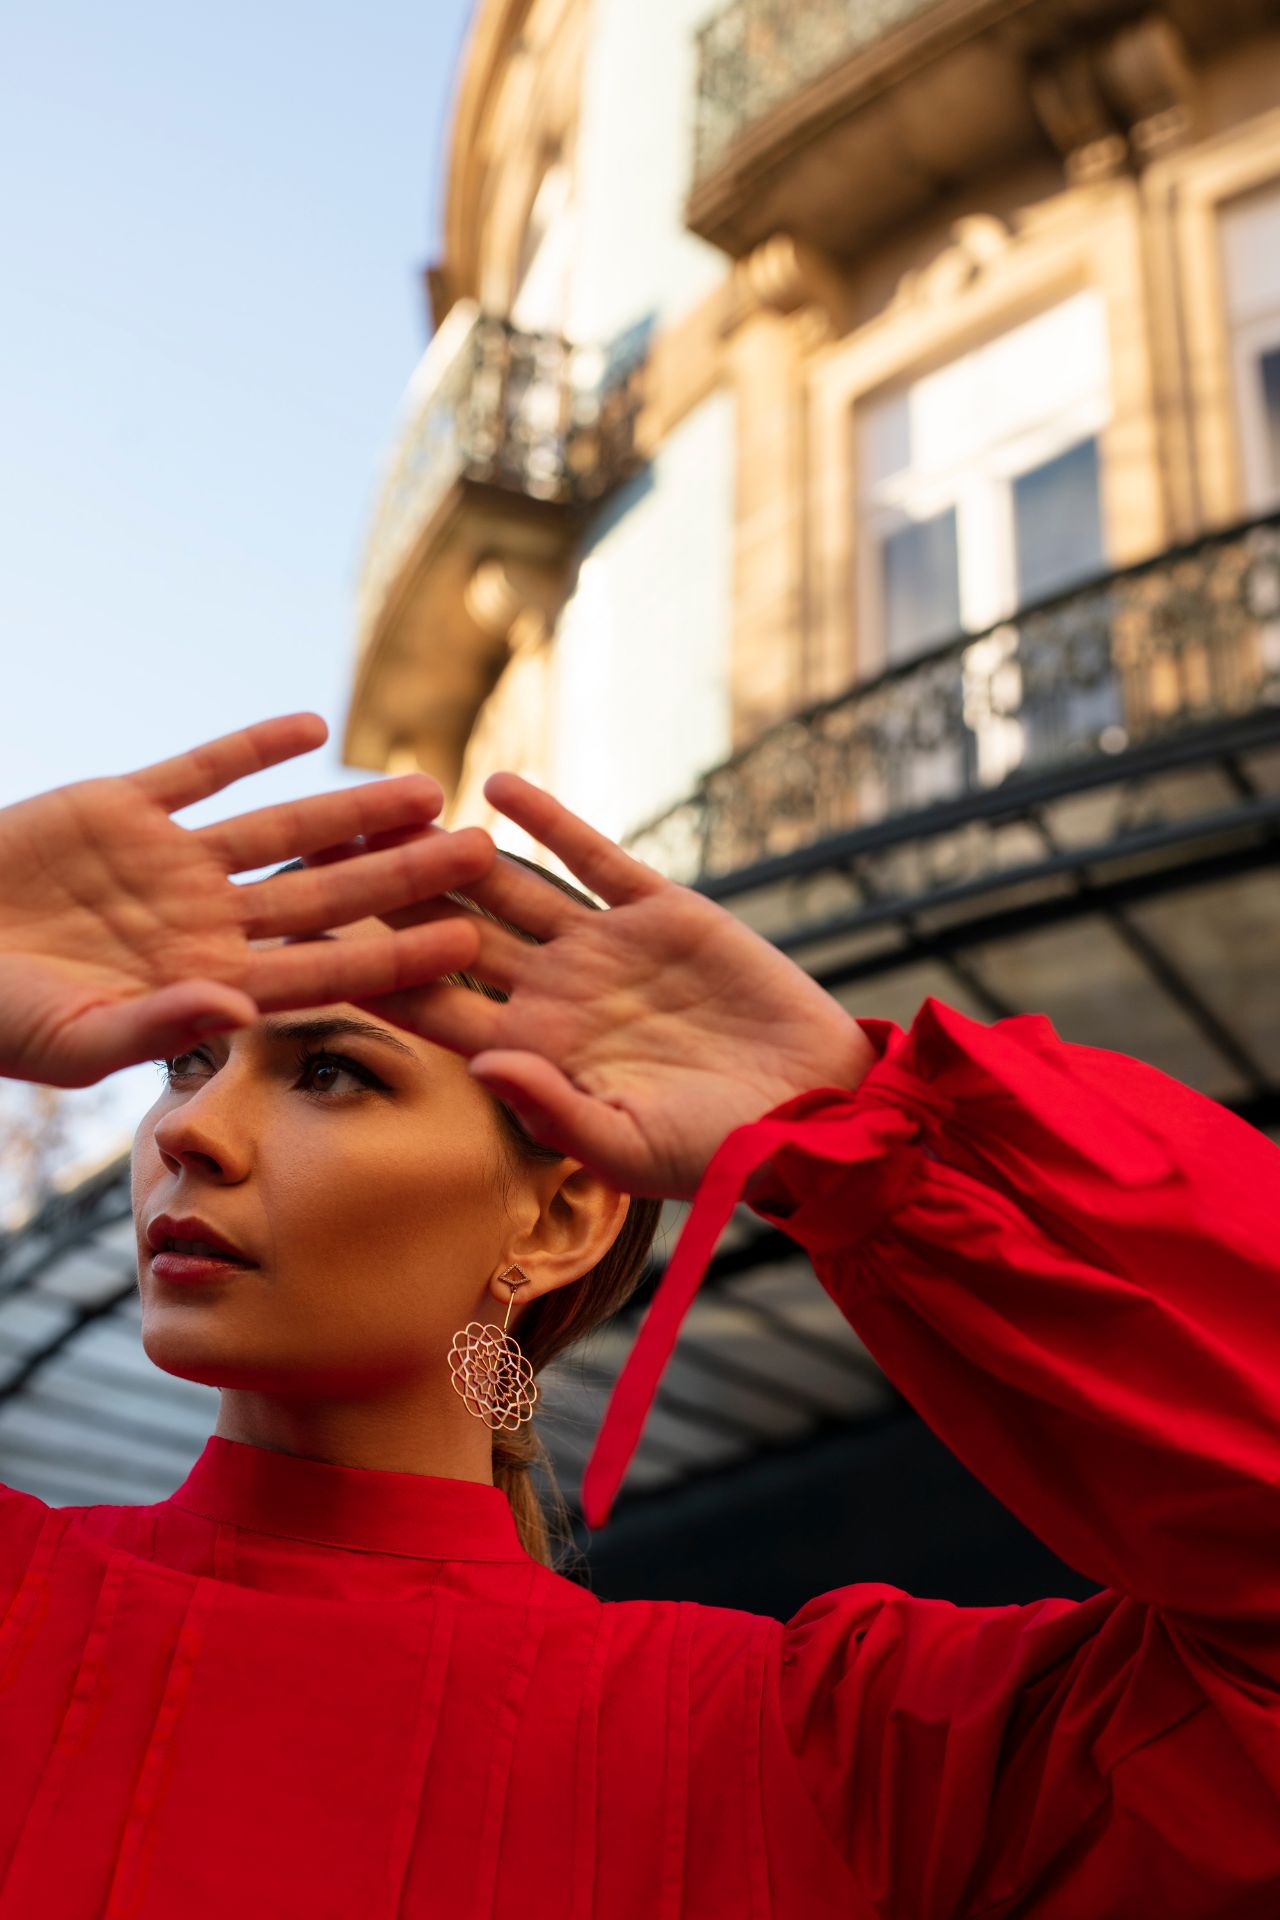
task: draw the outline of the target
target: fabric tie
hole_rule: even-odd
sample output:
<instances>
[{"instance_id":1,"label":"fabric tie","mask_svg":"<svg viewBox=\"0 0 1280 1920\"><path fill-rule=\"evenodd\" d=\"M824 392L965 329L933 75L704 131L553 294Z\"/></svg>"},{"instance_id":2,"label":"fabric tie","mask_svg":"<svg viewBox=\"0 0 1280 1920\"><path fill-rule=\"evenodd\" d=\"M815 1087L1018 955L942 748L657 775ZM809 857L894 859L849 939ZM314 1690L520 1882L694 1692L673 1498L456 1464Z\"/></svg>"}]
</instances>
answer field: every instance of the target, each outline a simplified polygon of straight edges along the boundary
<instances>
[{"instance_id":1,"label":"fabric tie","mask_svg":"<svg viewBox=\"0 0 1280 1920\"><path fill-rule=\"evenodd\" d=\"M856 1021L878 1056L857 1087L818 1089L727 1135L709 1164L677 1246L614 1388L582 1482L583 1517L593 1530L604 1527L680 1328L720 1238L750 1176L781 1149L803 1138L813 1153L840 1165L884 1150L889 1138L876 1139L874 1124L860 1142L850 1135L842 1145L814 1125L824 1100L855 1101L868 1122L877 1108L910 1115L919 1138L983 1131L988 1104L1016 1105L1028 1163L1067 1146L1117 1185L1142 1188L1173 1177L1172 1164L1162 1142L1098 1086L1082 1101L1080 1079L1096 1050L1082 1049L1070 1065L1061 1056L1062 1045L1046 1015L1018 1015L986 1027L929 996L907 1034L891 1020L862 1016ZM1098 1138L1097 1115L1102 1105L1111 1124ZM957 1083L965 1089L960 1112L952 1092ZM815 1102L806 1118L795 1110L800 1102Z\"/></svg>"},{"instance_id":2,"label":"fabric tie","mask_svg":"<svg viewBox=\"0 0 1280 1920\"><path fill-rule=\"evenodd\" d=\"M585 1523L594 1531L606 1525L616 1493L636 1446L663 1371L673 1349L681 1325L747 1180L794 1131L791 1123L763 1121L736 1130L727 1136L708 1165L675 1251L663 1275L640 1330L616 1382L582 1482L581 1498Z\"/></svg>"}]
</instances>

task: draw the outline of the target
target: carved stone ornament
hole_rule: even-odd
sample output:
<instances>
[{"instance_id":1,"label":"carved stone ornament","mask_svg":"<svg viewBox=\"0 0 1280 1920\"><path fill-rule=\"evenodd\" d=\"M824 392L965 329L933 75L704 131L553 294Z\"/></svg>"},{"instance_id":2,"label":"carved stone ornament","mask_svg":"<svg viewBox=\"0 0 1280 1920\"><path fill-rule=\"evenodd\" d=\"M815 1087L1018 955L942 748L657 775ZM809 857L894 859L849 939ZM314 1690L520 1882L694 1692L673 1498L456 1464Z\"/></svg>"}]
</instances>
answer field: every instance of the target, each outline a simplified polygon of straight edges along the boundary
<instances>
[{"instance_id":1,"label":"carved stone ornament","mask_svg":"<svg viewBox=\"0 0 1280 1920\"><path fill-rule=\"evenodd\" d=\"M899 283L891 305L937 305L948 301L968 286L996 260L1004 256L1016 240L1009 226L993 215L972 215L958 220L951 225L952 244L941 250L925 268L908 270Z\"/></svg>"},{"instance_id":2,"label":"carved stone ornament","mask_svg":"<svg viewBox=\"0 0 1280 1920\"><path fill-rule=\"evenodd\" d=\"M844 283L836 266L824 254L783 231L769 237L735 265L738 284L750 302L787 318L802 316L804 329L811 345L831 336L844 304Z\"/></svg>"},{"instance_id":3,"label":"carved stone ornament","mask_svg":"<svg viewBox=\"0 0 1280 1920\"><path fill-rule=\"evenodd\" d=\"M487 637L522 646L544 630L563 600L563 582L548 569L492 556L480 560L464 588L464 605L469 616Z\"/></svg>"},{"instance_id":4,"label":"carved stone ornament","mask_svg":"<svg viewBox=\"0 0 1280 1920\"><path fill-rule=\"evenodd\" d=\"M1092 46L1077 48L1034 66L1028 76L1031 99L1046 134L1064 157L1067 178L1079 184L1116 174L1133 160L1144 162L1182 142L1193 131L1195 76L1176 26L1167 17L1151 14Z\"/></svg>"}]
</instances>

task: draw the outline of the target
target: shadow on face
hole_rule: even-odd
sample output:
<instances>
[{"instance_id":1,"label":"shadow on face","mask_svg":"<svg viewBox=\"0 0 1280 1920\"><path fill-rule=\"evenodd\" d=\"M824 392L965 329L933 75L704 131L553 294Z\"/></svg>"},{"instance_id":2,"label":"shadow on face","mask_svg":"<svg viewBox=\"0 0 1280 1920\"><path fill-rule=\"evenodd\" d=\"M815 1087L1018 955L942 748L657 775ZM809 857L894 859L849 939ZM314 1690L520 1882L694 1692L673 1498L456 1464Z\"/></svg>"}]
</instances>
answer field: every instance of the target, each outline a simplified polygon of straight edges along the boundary
<instances>
[{"instance_id":1,"label":"shadow on face","mask_svg":"<svg viewBox=\"0 0 1280 1920\"><path fill-rule=\"evenodd\" d=\"M470 1078L463 1058L345 1003L265 1017L235 1034L217 1036L168 1063L160 1096L138 1126L133 1153L133 1203L138 1235L144 1350L165 1371L218 1386L344 1394L409 1383L438 1367L456 1329L473 1317L489 1317L488 1284L504 1264L516 1215L536 1209L491 1098ZM250 1262L205 1285L181 1285L155 1276L146 1228L160 1213L209 1227ZM328 937L353 937L381 926L363 921Z\"/></svg>"}]
</instances>

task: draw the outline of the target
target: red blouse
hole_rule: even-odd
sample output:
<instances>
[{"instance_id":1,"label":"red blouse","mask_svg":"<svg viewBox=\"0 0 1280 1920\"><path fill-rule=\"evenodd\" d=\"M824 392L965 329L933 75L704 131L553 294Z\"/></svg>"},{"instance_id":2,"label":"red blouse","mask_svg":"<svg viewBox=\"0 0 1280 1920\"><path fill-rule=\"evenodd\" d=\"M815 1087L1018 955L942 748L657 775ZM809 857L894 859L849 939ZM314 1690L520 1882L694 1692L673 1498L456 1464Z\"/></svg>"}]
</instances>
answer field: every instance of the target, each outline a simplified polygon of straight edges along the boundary
<instances>
[{"instance_id":1,"label":"red blouse","mask_svg":"<svg viewBox=\"0 0 1280 1920\"><path fill-rule=\"evenodd\" d=\"M347 1469L212 1437L181 1488L155 1507L54 1508L15 1490L0 1492L0 1920L765 1920L1276 1920L1280 1905L1280 1154L1263 1136L1204 1097L1128 1056L1063 1043L1039 1014L981 1026L931 998L906 1034L887 1021L861 1022L881 1057L856 1093L815 1090L729 1138L718 1153L604 1427L588 1492L600 1519L699 1267L752 1159L774 1156L760 1210L787 1229L887 1374L957 1456L1060 1556L1106 1589L1089 1599L966 1609L865 1582L818 1596L788 1622L689 1603L604 1603L525 1556L501 1491L452 1479Z\"/></svg>"}]
</instances>

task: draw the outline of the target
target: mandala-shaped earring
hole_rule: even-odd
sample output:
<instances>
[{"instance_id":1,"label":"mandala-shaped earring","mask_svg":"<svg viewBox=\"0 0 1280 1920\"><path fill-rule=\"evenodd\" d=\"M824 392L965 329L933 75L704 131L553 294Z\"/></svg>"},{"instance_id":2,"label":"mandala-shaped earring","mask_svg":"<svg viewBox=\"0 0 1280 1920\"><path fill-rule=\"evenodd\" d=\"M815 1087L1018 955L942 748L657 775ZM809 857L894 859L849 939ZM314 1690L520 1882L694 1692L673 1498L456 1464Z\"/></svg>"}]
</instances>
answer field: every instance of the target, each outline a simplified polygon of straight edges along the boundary
<instances>
[{"instance_id":1,"label":"mandala-shaped earring","mask_svg":"<svg viewBox=\"0 0 1280 1920\"><path fill-rule=\"evenodd\" d=\"M488 1323L472 1322L454 1336L448 1359L454 1385L470 1412L493 1430L513 1430L531 1417L538 1393L530 1363L506 1328L517 1288L527 1283L527 1278L518 1267L511 1267L499 1278L512 1289L502 1330ZM511 1271L522 1274L517 1282L506 1278Z\"/></svg>"}]
</instances>

